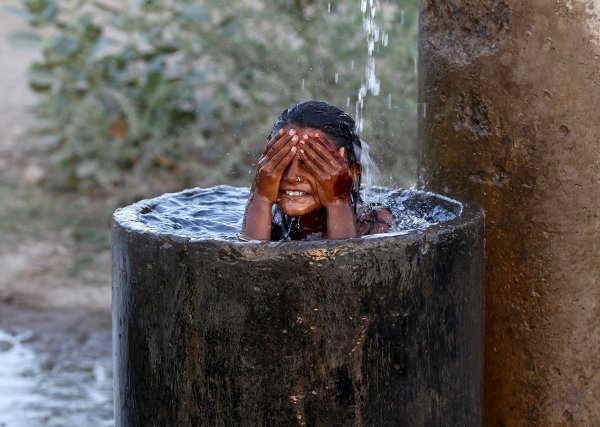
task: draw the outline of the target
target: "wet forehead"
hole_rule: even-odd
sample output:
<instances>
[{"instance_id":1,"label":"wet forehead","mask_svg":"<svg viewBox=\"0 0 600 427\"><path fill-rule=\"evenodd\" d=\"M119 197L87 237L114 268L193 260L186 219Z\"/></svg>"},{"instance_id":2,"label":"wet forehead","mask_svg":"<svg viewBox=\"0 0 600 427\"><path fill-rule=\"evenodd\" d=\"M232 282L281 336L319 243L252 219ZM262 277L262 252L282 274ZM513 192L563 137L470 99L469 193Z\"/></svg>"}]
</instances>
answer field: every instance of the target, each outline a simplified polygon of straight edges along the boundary
<instances>
[{"instance_id":1,"label":"wet forehead","mask_svg":"<svg viewBox=\"0 0 600 427\"><path fill-rule=\"evenodd\" d=\"M298 135L303 136L303 135L312 133L313 134L317 132L324 136L326 140L327 140L335 147L337 147L336 139L327 133L320 129L311 127L300 127L288 124L282 128L287 132L292 129L297 131Z\"/></svg>"},{"instance_id":2,"label":"wet forehead","mask_svg":"<svg viewBox=\"0 0 600 427\"><path fill-rule=\"evenodd\" d=\"M311 133L315 134L314 133L318 132L322 134L327 135L326 133L319 129L311 127L301 127L290 124L289 124L284 127L284 128L287 132L291 129L295 129L298 133L300 135Z\"/></svg>"}]
</instances>

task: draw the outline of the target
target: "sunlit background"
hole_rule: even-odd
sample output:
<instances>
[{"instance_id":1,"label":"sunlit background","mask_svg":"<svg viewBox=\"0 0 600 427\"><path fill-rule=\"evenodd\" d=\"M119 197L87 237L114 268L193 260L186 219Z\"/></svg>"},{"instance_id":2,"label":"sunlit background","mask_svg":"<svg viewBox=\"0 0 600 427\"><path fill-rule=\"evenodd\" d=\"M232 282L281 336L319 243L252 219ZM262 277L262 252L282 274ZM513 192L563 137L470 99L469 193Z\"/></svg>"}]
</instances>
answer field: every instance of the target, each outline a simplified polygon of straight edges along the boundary
<instances>
[{"instance_id":1,"label":"sunlit background","mask_svg":"<svg viewBox=\"0 0 600 427\"><path fill-rule=\"evenodd\" d=\"M248 185L273 123L284 108L309 99L324 100L348 112L362 124L361 134L379 168L377 183L409 188L416 180L417 0L259 1L135 0L0 0L0 54L2 98L0 102L0 229L2 233L0 292L0 425L111 425L110 358L110 217L115 208L148 197L195 186Z\"/></svg>"}]
</instances>

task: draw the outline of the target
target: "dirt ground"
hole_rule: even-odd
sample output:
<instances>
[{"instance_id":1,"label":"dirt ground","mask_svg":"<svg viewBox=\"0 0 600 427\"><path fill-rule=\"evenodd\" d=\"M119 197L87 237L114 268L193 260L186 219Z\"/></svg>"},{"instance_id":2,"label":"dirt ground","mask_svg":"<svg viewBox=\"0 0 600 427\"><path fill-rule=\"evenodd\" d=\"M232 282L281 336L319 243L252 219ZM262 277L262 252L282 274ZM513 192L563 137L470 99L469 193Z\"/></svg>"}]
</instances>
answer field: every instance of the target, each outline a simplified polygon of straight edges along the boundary
<instances>
[{"instance_id":1,"label":"dirt ground","mask_svg":"<svg viewBox=\"0 0 600 427\"><path fill-rule=\"evenodd\" d=\"M43 141L27 134L34 120L29 108L36 104L36 96L28 88L26 79L28 66L35 57L35 51L12 47L6 39L12 31L27 29L26 24L0 10L0 12L0 121L0 270L0 328L23 327L40 332L37 342L49 351L100 351L86 347L86 341L109 352L110 344L110 217L113 208L106 201L48 190L44 184L50 162ZM14 0L3 0L0 6L15 4Z\"/></svg>"}]
</instances>

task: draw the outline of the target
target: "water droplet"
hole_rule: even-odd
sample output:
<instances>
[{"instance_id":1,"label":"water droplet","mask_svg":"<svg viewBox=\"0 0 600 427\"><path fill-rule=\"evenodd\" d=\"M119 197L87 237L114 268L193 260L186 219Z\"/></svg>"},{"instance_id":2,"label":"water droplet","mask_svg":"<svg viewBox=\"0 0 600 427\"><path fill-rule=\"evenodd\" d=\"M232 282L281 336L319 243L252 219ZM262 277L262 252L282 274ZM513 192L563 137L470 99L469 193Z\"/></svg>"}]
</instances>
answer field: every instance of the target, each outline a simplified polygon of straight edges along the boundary
<instances>
[{"instance_id":1,"label":"water droplet","mask_svg":"<svg viewBox=\"0 0 600 427\"><path fill-rule=\"evenodd\" d=\"M416 55L413 55L414 70L414 74L417 75L418 73L418 63Z\"/></svg>"}]
</instances>

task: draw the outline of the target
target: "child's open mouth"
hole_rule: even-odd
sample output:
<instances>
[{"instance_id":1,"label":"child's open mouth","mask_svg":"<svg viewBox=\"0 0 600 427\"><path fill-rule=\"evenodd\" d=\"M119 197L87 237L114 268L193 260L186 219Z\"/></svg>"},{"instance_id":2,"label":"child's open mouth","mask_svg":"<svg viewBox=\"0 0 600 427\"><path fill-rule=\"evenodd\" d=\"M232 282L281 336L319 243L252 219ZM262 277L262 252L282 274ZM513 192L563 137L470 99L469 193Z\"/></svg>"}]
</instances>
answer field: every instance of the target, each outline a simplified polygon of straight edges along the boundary
<instances>
[{"instance_id":1,"label":"child's open mouth","mask_svg":"<svg viewBox=\"0 0 600 427\"><path fill-rule=\"evenodd\" d=\"M287 190L285 190L284 193L285 195L293 197L303 197L309 194L303 191Z\"/></svg>"}]
</instances>

